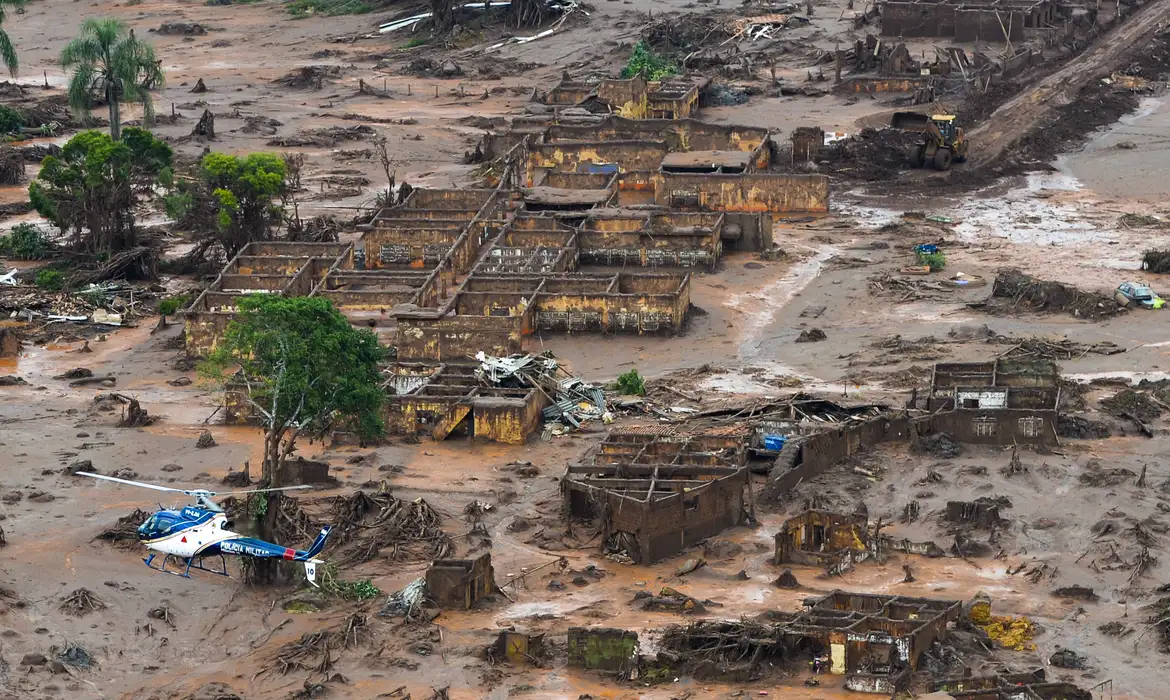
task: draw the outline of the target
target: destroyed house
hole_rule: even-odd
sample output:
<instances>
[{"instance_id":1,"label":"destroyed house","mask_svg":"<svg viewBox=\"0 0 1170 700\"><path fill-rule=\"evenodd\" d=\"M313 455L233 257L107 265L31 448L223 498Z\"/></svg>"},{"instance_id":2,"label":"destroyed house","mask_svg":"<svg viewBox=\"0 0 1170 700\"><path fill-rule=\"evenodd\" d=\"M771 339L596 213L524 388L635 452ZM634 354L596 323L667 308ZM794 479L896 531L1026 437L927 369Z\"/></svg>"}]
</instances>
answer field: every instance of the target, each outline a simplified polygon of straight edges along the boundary
<instances>
[{"instance_id":1,"label":"destroyed house","mask_svg":"<svg viewBox=\"0 0 1170 700\"><path fill-rule=\"evenodd\" d=\"M853 514L849 515L812 510L808 510L786 520L775 537L775 550L774 563L778 565L787 564L817 565L836 564L843 550L865 551L868 543L868 524L866 515Z\"/></svg>"},{"instance_id":2,"label":"destroyed house","mask_svg":"<svg viewBox=\"0 0 1170 700\"><path fill-rule=\"evenodd\" d=\"M426 588L428 597L440 607L446 609L465 610L470 608L482 598L495 592L496 586L490 553L485 553L474 559L436 559L427 569L425 575Z\"/></svg>"},{"instance_id":3,"label":"destroyed house","mask_svg":"<svg viewBox=\"0 0 1170 700\"><path fill-rule=\"evenodd\" d=\"M353 269L354 252L352 244L271 242L251 242L240 250L224 267L216 279L184 311L186 352L193 357L206 356L214 350L236 313L238 301L243 296L255 294L272 294L286 296L310 296L318 283L331 271Z\"/></svg>"},{"instance_id":4,"label":"destroyed house","mask_svg":"<svg viewBox=\"0 0 1170 700\"><path fill-rule=\"evenodd\" d=\"M981 444L1056 444L1055 424L1060 400L1059 372L1055 363L1045 360L1011 360L1002 358L987 362L957 363L941 363L934 366L927 409L933 413L930 425L932 431L949 433L961 442Z\"/></svg>"},{"instance_id":5,"label":"destroyed house","mask_svg":"<svg viewBox=\"0 0 1170 700\"><path fill-rule=\"evenodd\" d=\"M647 81L639 77L627 79L603 79L595 83L584 82L565 78L545 94L544 103L557 107L582 107L592 112L615 113L627 118L640 119L684 119L693 116L698 110L698 86L688 81Z\"/></svg>"},{"instance_id":6,"label":"destroyed house","mask_svg":"<svg viewBox=\"0 0 1170 700\"><path fill-rule=\"evenodd\" d=\"M704 466L741 467L747 462L744 444L750 429L739 425L714 426L681 431L671 426L653 424L626 426L612 430L589 456L595 465L643 464L669 464L677 466Z\"/></svg>"},{"instance_id":7,"label":"destroyed house","mask_svg":"<svg viewBox=\"0 0 1170 700\"><path fill-rule=\"evenodd\" d=\"M936 641L946 641L948 626L960 618L962 602L835 591L825 597L805 599L802 611L794 613L773 612L770 622L746 620L703 620L665 630L660 642L673 658L710 667L712 661L722 673L745 671L750 678L754 665L776 661L795 663L818 657L828 657L830 674L844 676L845 689L894 697L910 690L911 675L919 668L923 656Z\"/></svg>"},{"instance_id":8,"label":"destroyed house","mask_svg":"<svg viewBox=\"0 0 1170 700\"><path fill-rule=\"evenodd\" d=\"M933 690L942 697L957 700L1094 700L1093 693L1069 683L1048 681L1044 668L1038 668L1030 672L1014 673L1001 673L984 676L965 676L937 680L932 685Z\"/></svg>"},{"instance_id":9,"label":"destroyed house","mask_svg":"<svg viewBox=\"0 0 1170 700\"><path fill-rule=\"evenodd\" d=\"M581 332L661 334L679 333L684 327L690 300L690 276L686 273L631 274L623 273L602 274L494 275L474 274L467 278L454 296L436 309L421 309L396 313L399 360L464 362L481 349L491 355L508 355L522 351L522 338L537 332Z\"/></svg>"},{"instance_id":10,"label":"destroyed house","mask_svg":"<svg viewBox=\"0 0 1170 700\"><path fill-rule=\"evenodd\" d=\"M750 487L747 470L741 466L717 466L726 463L729 448L697 449L701 443L649 434L626 433L623 438L610 441L580 463L568 467L562 486L570 517L599 518L602 524L602 546L611 551L625 552L635 563L647 564L672 556L725 529L742 523L750 506Z\"/></svg>"},{"instance_id":11,"label":"destroyed house","mask_svg":"<svg viewBox=\"0 0 1170 700\"><path fill-rule=\"evenodd\" d=\"M611 117L596 123L536 125L523 125L521 135L486 137L481 149L504 162L502 184L536 191L552 172L615 176L616 199L607 199L607 206L625 207L654 204L674 212L710 212L727 214L726 225L736 227L735 249L760 250L771 248L772 215L780 213L826 212L828 205L828 180L822 175L770 174L773 145L767 130L753 127L714 125L692 120L635 120ZM603 193L579 194L532 192L535 207L564 210L598 208Z\"/></svg>"},{"instance_id":12,"label":"destroyed house","mask_svg":"<svg viewBox=\"0 0 1170 700\"><path fill-rule=\"evenodd\" d=\"M881 2L881 31L883 36L951 38L960 43L987 42L991 43L1018 42L1040 35L1067 21L1054 0L961 0L954 2L939 0L917 0L910 2Z\"/></svg>"},{"instance_id":13,"label":"destroyed house","mask_svg":"<svg viewBox=\"0 0 1170 700\"><path fill-rule=\"evenodd\" d=\"M917 669L922 656L936 640L946 640L948 624L961 616L961 602L897 596L875 595L836 591L823 598L805 600L805 611L783 625L780 630L789 648L807 647L810 640L829 653L831 674L845 674L845 687L851 690L891 695L908 689L910 674Z\"/></svg>"},{"instance_id":14,"label":"destroyed house","mask_svg":"<svg viewBox=\"0 0 1170 700\"><path fill-rule=\"evenodd\" d=\"M389 434L416 436L426 433L437 441L456 435L510 444L521 444L542 425L541 412L548 404L547 397L535 387L518 388L491 386L477 378L474 367L464 365L396 363L382 370L385 381L382 386L385 395L384 420Z\"/></svg>"},{"instance_id":15,"label":"destroyed house","mask_svg":"<svg viewBox=\"0 0 1170 700\"><path fill-rule=\"evenodd\" d=\"M793 564L823 566L829 575L838 575L851 568L853 564L861 563L882 553L895 551L931 557L945 556L945 552L932 541L916 541L881 533L877 528L871 530L866 512L846 514L810 509L785 520L775 537L774 563L778 565Z\"/></svg>"},{"instance_id":16,"label":"destroyed house","mask_svg":"<svg viewBox=\"0 0 1170 700\"><path fill-rule=\"evenodd\" d=\"M909 440L913 429L910 419L904 415L891 414L884 406L867 405L846 407L831 401L798 396L777 413L757 418L758 429L765 434L753 438L753 446L762 443L767 449L769 436L774 439L773 446L779 448L769 474L768 489L774 496L787 492L803 481L814 478L840 461L883 442Z\"/></svg>"}]
</instances>

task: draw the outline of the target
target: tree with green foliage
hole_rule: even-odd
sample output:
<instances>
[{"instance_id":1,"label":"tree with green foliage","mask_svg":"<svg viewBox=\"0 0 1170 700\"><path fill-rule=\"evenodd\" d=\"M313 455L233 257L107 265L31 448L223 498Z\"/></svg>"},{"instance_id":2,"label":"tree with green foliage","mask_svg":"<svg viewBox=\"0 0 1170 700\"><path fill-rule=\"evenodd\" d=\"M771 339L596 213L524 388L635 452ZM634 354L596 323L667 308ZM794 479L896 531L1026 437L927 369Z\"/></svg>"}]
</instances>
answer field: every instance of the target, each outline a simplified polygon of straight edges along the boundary
<instances>
[{"instance_id":1,"label":"tree with green foliage","mask_svg":"<svg viewBox=\"0 0 1170 700\"><path fill-rule=\"evenodd\" d=\"M298 437L316 438L339 426L356 432L364 439L382 434L380 374L378 364L383 354L372 331L355 329L328 300L316 297L291 298L256 294L240 298L238 315L229 325L220 344L200 369L204 376L223 385L238 384L259 419L265 438L261 481L266 488L283 486L284 465L295 448ZM266 493L266 507L258 515L261 537L274 538L280 492ZM277 575L275 567L257 566L252 575L257 582L272 582Z\"/></svg>"},{"instance_id":2,"label":"tree with green foliage","mask_svg":"<svg viewBox=\"0 0 1170 700\"><path fill-rule=\"evenodd\" d=\"M129 126L124 132L121 141L114 141L110 135L95 130L78 133L66 143L59 156L48 156L43 161L41 170L29 188L30 201L38 212L70 237L75 250L96 254L121 252L137 245L134 209L141 198L153 196L156 186L169 184L172 174L170 168L173 155L171 148L144 129Z\"/></svg>"},{"instance_id":3,"label":"tree with green foliage","mask_svg":"<svg viewBox=\"0 0 1170 700\"><path fill-rule=\"evenodd\" d=\"M641 77L646 80L655 81L678 74L679 70L675 64L664 57L654 52L650 45L644 40L640 40L634 47L626 67L621 71L621 78Z\"/></svg>"},{"instance_id":4,"label":"tree with green foliage","mask_svg":"<svg viewBox=\"0 0 1170 700\"><path fill-rule=\"evenodd\" d=\"M205 237L200 242L205 246L218 242L229 259L250 242L272 239L276 228L282 223L285 213L280 200L292 190L285 161L279 154L257 153L242 157L219 153L211 153L203 157L196 179L179 181L175 191L166 197L166 214Z\"/></svg>"},{"instance_id":5,"label":"tree with green foliage","mask_svg":"<svg viewBox=\"0 0 1170 700\"><path fill-rule=\"evenodd\" d=\"M79 35L62 50L59 61L63 68L73 71L68 84L68 97L71 108L79 115L87 117L95 101L103 101L108 105L110 137L119 141L121 129L120 105L124 102L142 103L144 111L144 124L150 127L154 116L153 102L149 91L165 84L160 61L156 60L152 46L136 37L133 30L120 20L112 18L89 18L83 22Z\"/></svg>"},{"instance_id":6,"label":"tree with green foliage","mask_svg":"<svg viewBox=\"0 0 1170 700\"><path fill-rule=\"evenodd\" d=\"M15 76L18 69L18 58L15 48L6 32L0 27L0 59L8 70L11 76ZM6 8L22 9L24 5L24 0L0 0L0 25L2 25L7 18Z\"/></svg>"}]
</instances>

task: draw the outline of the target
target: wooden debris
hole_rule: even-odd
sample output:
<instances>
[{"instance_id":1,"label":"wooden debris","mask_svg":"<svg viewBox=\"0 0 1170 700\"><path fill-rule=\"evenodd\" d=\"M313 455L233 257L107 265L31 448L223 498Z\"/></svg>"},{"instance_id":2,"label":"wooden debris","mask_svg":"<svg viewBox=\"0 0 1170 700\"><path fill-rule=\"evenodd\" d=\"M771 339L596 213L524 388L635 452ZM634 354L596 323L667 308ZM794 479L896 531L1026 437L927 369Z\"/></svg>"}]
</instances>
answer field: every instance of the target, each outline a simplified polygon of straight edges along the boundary
<instances>
[{"instance_id":1,"label":"wooden debris","mask_svg":"<svg viewBox=\"0 0 1170 700\"><path fill-rule=\"evenodd\" d=\"M82 617L91 613L104 610L108 606L86 588L79 588L61 601L59 608L61 612L76 617Z\"/></svg>"}]
</instances>

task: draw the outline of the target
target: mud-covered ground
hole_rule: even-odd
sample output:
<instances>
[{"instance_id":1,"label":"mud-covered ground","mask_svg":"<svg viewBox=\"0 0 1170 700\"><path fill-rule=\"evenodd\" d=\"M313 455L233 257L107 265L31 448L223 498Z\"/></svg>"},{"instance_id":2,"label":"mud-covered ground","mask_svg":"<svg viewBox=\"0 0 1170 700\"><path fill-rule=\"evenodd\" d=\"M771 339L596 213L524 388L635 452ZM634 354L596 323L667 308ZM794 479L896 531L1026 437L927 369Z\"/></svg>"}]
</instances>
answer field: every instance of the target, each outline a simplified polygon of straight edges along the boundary
<instances>
[{"instance_id":1,"label":"mud-covered ground","mask_svg":"<svg viewBox=\"0 0 1170 700\"><path fill-rule=\"evenodd\" d=\"M563 538L558 477L603 436L603 427L521 447L451 441L330 449L304 443L300 454L328 460L342 485L313 498L383 483L400 499L424 498L439 510L459 555L490 550L500 584L565 555L569 570L543 569L478 610L445 613L428 626L374 617L384 598L361 604L324 600L295 589L253 589L203 573L189 580L153 573L141 565L140 550L93 541L127 512L159 506L152 493L65 476L61 470L82 459L104 473L128 467L143 481L214 489L227 472L260 460L258 431L219 425L212 416L219 402L172 347L178 327L151 335L151 322L91 342L91 354L70 343L27 348L19 359L0 361L0 375L20 375L28 385L0 387L0 524L8 545L0 549L0 697L261 698L315 697L322 682L328 697L392 697L399 688L421 699L448 685L450 698L719 698L764 692L794 698L844 697L830 676L813 690L795 668L749 684L677 679L654 687L566 670L562 644L568 626L597 624L638 630L652 649L655 631L684 618L632 607L634 594L668 585L712 603L705 616L730 618L797 608L807 595L843 589L965 599L982 590L992 597L996 614L1027 615L1041 627L1035 650L971 656L976 669L1044 667L1058 643L1088 657L1091 671L1048 670L1087 686L1112 678L1114 698L1161 698L1165 665L1143 612L1167 578L1166 415L1154 409L1152 440L1102 404L1127 381L1170 377L1170 333L1159 312L1134 311L1091 323L1066 314L992 313L984 307L996 270L1006 266L1100 292L1132 279L1161 287L1161 278L1138 270L1143 249L1170 247L1168 228L1128 228L1123 213L1165 214L1145 172L1159 172L1155 131L1102 135L1060 169L1003 180L970 194L940 196L922 188L898 197L837 187L830 217L777 223L778 260L728 254L717 272L693 275L691 327L681 337L533 337L531 350L550 349L588 379L606 381L634 366L650 378L664 377L706 403L803 391L898 404L927 380L933 361L986 359L1031 339L1117 345L1124 354L1085 352L1059 358L1066 377L1088 383L1069 414L1106 426L1112 437L1066 438L1053 454L1021 452L1022 473L1004 476L1011 451L976 447L946 458L891 447L868 453L805 485L781 503L758 503L759 527L729 530L703 547L650 567L630 566L602 557L595 544ZM373 35L379 22L406 12L407 6L365 15L295 20L272 1L226 6L173 2L89 3L41 0L4 23L21 56L23 82L64 84L54 58L85 15L119 15L155 44L169 83L157 98L158 113L183 115L157 129L188 156L203 151L299 150L309 157L303 213L343 212L369 201L383 177L365 138L303 148L267 145L314 129L365 124L390 140L398 176L416 186L468 185L472 168L459 162L478 137L477 119L513 113L565 71L612 72L653 14L701 10L679 1L600 2L567 21L557 36L484 54L484 47L504 33L498 26L475 31L459 45L406 47L410 34ZM950 548L956 534L938 516L947 500L1006 497L998 541L988 556L934 559L895 557L828 579L811 567L795 567L799 590L773 588L772 541L782 521L814 498L846 511L864 503L873 519L896 521L909 500L918 500L921 516L891 530ZM810 123L848 132L879 123L895 107L879 99L760 95L743 105L707 109L711 121L763 124L784 133ZM812 53L864 34L837 21L847 2L819 4L810 26L789 30L778 75L802 82L818 59ZM72 388L54 376L79 365L110 375L160 420L147 428L122 428L95 388ZM546 668L490 664L481 653L500 628L514 626L547 633L558 654ZM383 555L341 573L391 593L421 574L427 561ZM341 630L354 612L368 616L357 641L333 648L324 667L317 652L294 659L292 646L307 633ZM1099 170L1114 165L1108 145L1123 137L1140 142L1120 177L1146 183L1142 191L1106 187ZM948 255L946 271L926 278L899 275L921 242L938 242ZM307 65L338 67L316 87L292 88L273 82ZM21 664L41 653L51 661L72 644L86 649L94 665ZM1028 111L998 124L1024 133L1050 115L1021 97ZM186 140L204 107L216 113L216 141ZM75 618L60 603L83 587L101 608ZM487 542L462 515L467 503L488 501ZM1039 86L1057 102L1088 87L1055 77ZM463 76L420 76L412 62L454 62ZM164 36L150 30L175 21L204 24L207 34ZM1094 588L1097 602L1070 601L1051 592L1072 583ZM683 578L673 573L687 558L702 555L710 564ZM1155 560L1133 581L1131 565L1144 545ZM1111 70L1109 52L1083 54L1094 71ZM360 193L338 191L343 177L369 180ZM825 342L795 343L802 330L823 330ZM960 273L977 283L953 289L940 280ZM531 461L538 474L517 475L515 461ZM211 430L216 446L195 448L203 430ZM359 95L360 80L389 96ZM186 387L167 384L182 375L196 380ZM907 562L917 581L902 584ZM200 77L209 91L189 93ZM1147 37L1145 23L1126 36Z\"/></svg>"}]
</instances>

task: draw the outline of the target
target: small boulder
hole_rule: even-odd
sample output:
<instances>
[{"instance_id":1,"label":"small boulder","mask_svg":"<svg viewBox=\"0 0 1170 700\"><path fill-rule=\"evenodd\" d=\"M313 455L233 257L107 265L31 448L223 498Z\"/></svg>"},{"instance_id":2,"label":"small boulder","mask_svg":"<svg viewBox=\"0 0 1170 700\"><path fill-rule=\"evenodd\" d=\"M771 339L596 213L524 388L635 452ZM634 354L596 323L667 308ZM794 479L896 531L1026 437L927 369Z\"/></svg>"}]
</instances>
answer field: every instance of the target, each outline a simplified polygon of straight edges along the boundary
<instances>
[{"instance_id":1,"label":"small boulder","mask_svg":"<svg viewBox=\"0 0 1170 700\"><path fill-rule=\"evenodd\" d=\"M88 472L93 473L95 472L91 460L79 460L73 462L62 470L62 474L70 476L76 475L79 472Z\"/></svg>"},{"instance_id":2,"label":"small boulder","mask_svg":"<svg viewBox=\"0 0 1170 700\"><path fill-rule=\"evenodd\" d=\"M24 654L20 662L20 665L25 666L41 666L47 664L47 659L44 654L36 652Z\"/></svg>"},{"instance_id":3,"label":"small boulder","mask_svg":"<svg viewBox=\"0 0 1170 700\"><path fill-rule=\"evenodd\" d=\"M826 335L820 328L811 328L811 329L802 330L795 342L799 343L818 342L828 339Z\"/></svg>"}]
</instances>

